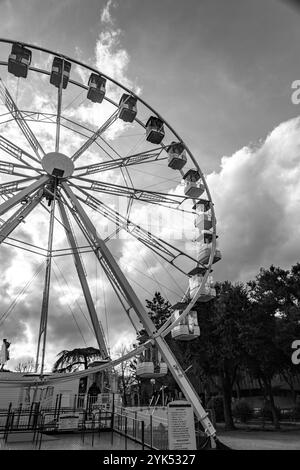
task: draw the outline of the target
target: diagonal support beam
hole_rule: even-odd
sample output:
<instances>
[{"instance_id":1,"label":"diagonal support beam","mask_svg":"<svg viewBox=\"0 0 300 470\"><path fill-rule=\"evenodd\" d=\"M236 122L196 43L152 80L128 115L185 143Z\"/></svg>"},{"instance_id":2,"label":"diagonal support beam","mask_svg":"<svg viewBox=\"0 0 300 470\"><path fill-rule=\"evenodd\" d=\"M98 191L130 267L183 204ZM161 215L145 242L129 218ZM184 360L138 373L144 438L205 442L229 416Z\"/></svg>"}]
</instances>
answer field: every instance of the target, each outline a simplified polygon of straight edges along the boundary
<instances>
[{"instance_id":1,"label":"diagonal support beam","mask_svg":"<svg viewBox=\"0 0 300 470\"><path fill-rule=\"evenodd\" d=\"M108 119L105 123L101 125L97 131L91 136L90 137L74 154L71 159L75 162L97 139L99 137L106 131L111 124L117 120L118 116L118 110L116 110Z\"/></svg>"},{"instance_id":2,"label":"diagonal support beam","mask_svg":"<svg viewBox=\"0 0 300 470\"><path fill-rule=\"evenodd\" d=\"M24 221L24 220L33 210L41 201L43 197L43 192L40 190L40 194L30 199L25 206L23 206L19 209L5 222L3 224L0 228L0 244L15 230L18 225Z\"/></svg>"},{"instance_id":3,"label":"diagonal support beam","mask_svg":"<svg viewBox=\"0 0 300 470\"><path fill-rule=\"evenodd\" d=\"M8 182L0 184L0 196L13 194L14 193L18 191L22 190L28 187L27 183L32 180L36 180L36 177L26 177L28 178L24 178L17 180L15 180ZM25 186L22 185L26 184L25 185Z\"/></svg>"},{"instance_id":4,"label":"diagonal support beam","mask_svg":"<svg viewBox=\"0 0 300 470\"><path fill-rule=\"evenodd\" d=\"M216 432L206 412L202 406L200 399L193 387L185 375L183 370L177 361L174 355L165 340L158 333L155 326L123 273L115 259L104 242L98 234L96 229L85 212L72 190L66 183L62 183L63 188L82 222L90 236L96 248L98 249L118 281L129 303L144 326L150 338L154 340L171 373L183 392L186 398L192 403L195 413L201 422L207 435L211 437L215 438Z\"/></svg>"},{"instance_id":5,"label":"diagonal support beam","mask_svg":"<svg viewBox=\"0 0 300 470\"><path fill-rule=\"evenodd\" d=\"M58 203L61 216L63 224L64 225L67 238L72 249L74 260L75 265L87 306L98 345L102 355L103 359L109 358L109 353L106 344L104 336L104 332L101 324L98 318L94 303L91 294L86 277L75 238L70 224L69 219L62 201L58 198Z\"/></svg>"},{"instance_id":6,"label":"diagonal support beam","mask_svg":"<svg viewBox=\"0 0 300 470\"><path fill-rule=\"evenodd\" d=\"M30 185L28 186L0 205L0 216L7 212L9 210L24 199L37 190L46 184L49 180L49 176L46 176L46 175L41 177L34 182Z\"/></svg>"},{"instance_id":7,"label":"diagonal support beam","mask_svg":"<svg viewBox=\"0 0 300 470\"><path fill-rule=\"evenodd\" d=\"M27 162L25 159L26 158L33 160L35 162L39 163L39 160L33 156L16 145L6 138L0 135L0 149L4 151L13 157L22 162L29 168L38 172L41 173L40 169L36 168Z\"/></svg>"},{"instance_id":8,"label":"diagonal support beam","mask_svg":"<svg viewBox=\"0 0 300 470\"><path fill-rule=\"evenodd\" d=\"M7 88L0 77L0 95L4 104L10 112L15 121L18 125L24 136L35 153L38 159L41 160L45 153L42 147L36 138L13 99L9 92Z\"/></svg>"}]
</instances>

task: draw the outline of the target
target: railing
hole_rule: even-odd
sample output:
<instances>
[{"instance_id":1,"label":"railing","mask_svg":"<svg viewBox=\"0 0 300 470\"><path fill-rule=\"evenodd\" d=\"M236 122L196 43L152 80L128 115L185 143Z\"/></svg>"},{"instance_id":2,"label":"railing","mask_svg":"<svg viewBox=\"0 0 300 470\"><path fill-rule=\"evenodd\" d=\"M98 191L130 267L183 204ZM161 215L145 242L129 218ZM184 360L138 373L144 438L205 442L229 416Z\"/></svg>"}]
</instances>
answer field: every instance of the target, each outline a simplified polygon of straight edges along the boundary
<instances>
[{"instance_id":1,"label":"railing","mask_svg":"<svg viewBox=\"0 0 300 470\"><path fill-rule=\"evenodd\" d=\"M145 443L145 426L143 421L138 420L133 417L128 416L118 413L114 413L113 420L113 431L114 431L121 435L125 437L125 451L127 448L127 442L128 438L133 441L141 444L143 451L147 447L151 447ZM112 435L112 445L113 443L113 433Z\"/></svg>"},{"instance_id":2,"label":"railing","mask_svg":"<svg viewBox=\"0 0 300 470\"><path fill-rule=\"evenodd\" d=\"M168 425L167 418L163 416L154 416L149 412L117 407L110 409L104 409L95 404L97 397L91 397L91 400L85 400L84 408L80 402L82 397L78 396L74 399L72 406L63 406L62 396L57 396L54 407L42 408L40 403L32 403L30 407L19 406L13 409L11 405L7 411L0 411L0 430L6 442L10 433L28 432L32 433L32 441L40 450L44 433L80 432L83 442L87 431L92 434L92 445L94 445L94 435L106 430L111 432L112 445L115 432L123 436L126 450L130 440L140 444L143 449L168 450ZM206 447L207 440L201 428L196 426L197 449ZM166 411L164 407L160 412Z\"/></svg>"},{"instance_id":3,"label":"railing","mask_svg":"<svg viewBox=\"0 0 300 470\"><path fill-rule=\"evenodd\" d=\"M92 432L92 446L94 442L94 433L106 430L112 430L113 418L111 411L96 409L90 411L88 410L76 409L69 407L60 408L58 403L56 407L51 409L40 409L40 403L32 403L31 407L25 409L21 406L14 410L10 404L8 411L0 411L0 432L3 436L4 442L7 442L9 435L19 433L28 433L32 434L32 442L40 449L44 433L72 432L76 431L81 433L82 439L84 441L85 432Z\"/></svg>"}]
</instances>

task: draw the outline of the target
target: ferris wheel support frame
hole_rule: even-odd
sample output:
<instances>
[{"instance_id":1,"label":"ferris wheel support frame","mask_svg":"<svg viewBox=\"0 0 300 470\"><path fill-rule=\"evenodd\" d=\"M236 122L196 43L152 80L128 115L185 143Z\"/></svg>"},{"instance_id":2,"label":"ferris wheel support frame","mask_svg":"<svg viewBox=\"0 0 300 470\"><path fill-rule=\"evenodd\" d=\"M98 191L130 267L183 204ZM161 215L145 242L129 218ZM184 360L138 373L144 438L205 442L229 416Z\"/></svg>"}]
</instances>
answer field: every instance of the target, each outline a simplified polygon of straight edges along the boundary
<instances>
[{"instance_id":1,"label":"ferris wheel support frame","mask_svg":"<svg viewBox=\"0 0 300 470\"><path fill-rule=\"evenodd\" d=\"M101 324L98 318L94 303L91 294L84 270L83 264L80 257L78 248L66 211L62 201L58 197L58 204L59 208L67 239L72 250L75 265L86 303L87 307L91 320L96 339L103 358L106 359L109 357L109 354L104 337L103 329Z\"/></svg>"},{"instance_id":2,"label":"ferris wheel support frame","mask_svg":"<svg viewBox=\"0 0 300 470\"><path fill-rule=\"evenodd\" d=\"M6 221L3 224L0 228L0 244L8 237L13 230L15 230L33 210L41 201L43 197L43 194L39 194L32 198L23 208L23 206L19 209Z\"/></svg>"},{"instance_id":3,"label":"ferris wheel support frame","mask_svg":"<svg viewBox=\"0 0 300 470\"><path fill-rule=\"evenodd\" d=\"M173 353L164 339L157 331L155 326L147 314L147 313L110 251L100 236L99 236L95 227L79 202L77 198L69 186L63 181L62 186L68 198L71 202L85 228L89 234L117 280L125 296L145 328L150 338L155 342L171 373L187 399L191 402L195 413L201 422L207 435L213 438L216 436L216 431L208 416L208 414L203 407L200 398L185 375L183 370L177 361Z\"/></svg>"},{"instance_id":4,"label":"ferris wheel support frame","mask_svg":"<svg viewBox=\"0 0 300 470\"><path fill-rule=\"evenodd\" d=\"M0 205L0 216L2 215L26 198L32 194L32 193L46 184L49 180L50 179L48 175L45 175L40 177L30 185L25 188L6 201Z\"/></svg>"}]
</instances>

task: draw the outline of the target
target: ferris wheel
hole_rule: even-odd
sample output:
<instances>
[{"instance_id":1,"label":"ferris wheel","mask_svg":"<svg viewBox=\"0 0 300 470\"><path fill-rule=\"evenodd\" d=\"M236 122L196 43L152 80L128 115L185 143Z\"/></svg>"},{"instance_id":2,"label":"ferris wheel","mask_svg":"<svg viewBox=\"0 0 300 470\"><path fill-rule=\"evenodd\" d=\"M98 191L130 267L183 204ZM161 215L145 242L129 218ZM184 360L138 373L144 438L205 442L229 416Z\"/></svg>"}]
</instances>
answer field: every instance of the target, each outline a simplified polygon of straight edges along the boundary
<instances>
[{"instance_id":1,"label":"ferris wheel","mask_svg":"<svg viewBox=\"0 0 300 470\"><path fill-rule=\"evenodd\" d=\"M206 414L197 395L164 339L169 332L175 340L189 341L201 335L194 306L200 302L207 302L215 296L211 272L213 264L222 258L217 246L216 221L212 199L203 173L188 147L166 120L136 93L92 66L58 53L33 45L0 38L0 93L1 103L0 126L0 245L11 245L43 257L45 269L41 299L40 325L37 334L36 367L43 376L46 351L50 293L52 285L53 264L58 256L73 259L94 334L103 359L110 359L109 348L88 281L85 256L93 256L118 300L120 315L126 316L132 325L146 330L149 339L138 348L139 360L136 373L141 377L163 376L169 369L210 436L215 436L215 431ZM173 281L171 300L173 314L158 331L146 312L140 286L145 275L167 289ZM139 261L145 266L134 279L130 279L130 260L121 256L132 239L134 251L130 253L136 269ZM19 234L27 231L28 236L21 240ZM149 269L150 255L155 262ZM63 239L69 243L67 249L62 243ZM35 215L39 222L31 224ZM42 216L45 222L40 226Z\"/></svg>"}]
</instances>

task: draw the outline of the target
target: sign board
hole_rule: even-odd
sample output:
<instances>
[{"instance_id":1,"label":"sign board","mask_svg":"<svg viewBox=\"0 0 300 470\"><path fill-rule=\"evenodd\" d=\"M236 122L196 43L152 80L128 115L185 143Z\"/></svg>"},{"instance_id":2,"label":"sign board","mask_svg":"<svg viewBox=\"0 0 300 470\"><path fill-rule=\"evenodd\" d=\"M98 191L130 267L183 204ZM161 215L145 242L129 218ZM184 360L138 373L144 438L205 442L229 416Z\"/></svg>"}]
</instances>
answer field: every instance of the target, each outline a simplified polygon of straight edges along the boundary
<instances>
[{"instance_id":1,"label":"sign board","mask_svg":"<svg viewBox=\"0 0 300 470\"><path fill-rule=\"evenodd\" d=\"M78 428L79 420L79 413L62 413L64 414L60 414L58 422L58 428L59 430L76 429Z\"/></svg>"},{"instance_id":2,"label":"sign board","mask_svg":"<svg viewBox=\"0 0 300 470\"><path fill-rule=\"evenodd\" d=\"M169 450L196 450L196 441L194 419L193 409L191 404L183 400L181 401L174 401L168 404L168 434Z\"/></svg>"}]
</instances>

